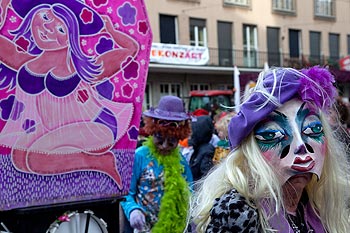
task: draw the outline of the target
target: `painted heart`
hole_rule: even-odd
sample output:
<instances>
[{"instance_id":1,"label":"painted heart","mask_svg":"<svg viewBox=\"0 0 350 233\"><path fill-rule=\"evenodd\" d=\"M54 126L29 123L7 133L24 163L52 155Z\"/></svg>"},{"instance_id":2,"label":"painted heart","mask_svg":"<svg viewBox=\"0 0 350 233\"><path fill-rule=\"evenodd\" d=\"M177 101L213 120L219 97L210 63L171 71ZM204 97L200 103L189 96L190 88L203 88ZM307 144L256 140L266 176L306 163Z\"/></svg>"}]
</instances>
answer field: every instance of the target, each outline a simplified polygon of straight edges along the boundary
<instances>
[{"instance_id":1,"label":"painted heart","mask_svg":"<svg viewBox=\"0 0 350 233\"><path fill-rule=\"evenodd\" d=\"M83 89L85 90L80 90L79 89L77 98L79 102L84 103L89 99L89 96L87 90Z\"/></svg>"}]
</instances>

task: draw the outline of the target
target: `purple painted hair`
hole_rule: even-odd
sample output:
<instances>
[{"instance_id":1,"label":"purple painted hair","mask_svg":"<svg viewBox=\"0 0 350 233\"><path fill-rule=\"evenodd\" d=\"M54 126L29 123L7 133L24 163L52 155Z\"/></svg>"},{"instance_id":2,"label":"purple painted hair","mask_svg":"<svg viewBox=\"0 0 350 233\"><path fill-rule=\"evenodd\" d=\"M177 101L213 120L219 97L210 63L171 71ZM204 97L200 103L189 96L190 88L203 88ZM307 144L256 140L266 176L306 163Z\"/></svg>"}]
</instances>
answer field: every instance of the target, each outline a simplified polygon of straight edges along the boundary
<instances>
[{"instance_id":1,"label":"purple painted hair","mask_svg":"<svg viewBox=\"0 0 350 233\"><path fill-rule=\"evenodd\" d=\"M96 65L96 60L92 58L85 55L82 51L80 47L79 38L79 24L76 17L77 17L71 10L62 4L42 4L32 8L24 18L22 23L18 29L10 33L15 35L15 41L22 36L27 39L30 43L28 51L30 54L37 55L43 52L36 45L32 38L31 25L32 19L34 15L38 10L43 9L52 9L53 13L62 20L63 20L68 30L69 49L71 58L74 66L77 72L82 79L88 82L92 82L95 78L95 76L101 74L101 65Z\"/></svg>"}]
</instances>

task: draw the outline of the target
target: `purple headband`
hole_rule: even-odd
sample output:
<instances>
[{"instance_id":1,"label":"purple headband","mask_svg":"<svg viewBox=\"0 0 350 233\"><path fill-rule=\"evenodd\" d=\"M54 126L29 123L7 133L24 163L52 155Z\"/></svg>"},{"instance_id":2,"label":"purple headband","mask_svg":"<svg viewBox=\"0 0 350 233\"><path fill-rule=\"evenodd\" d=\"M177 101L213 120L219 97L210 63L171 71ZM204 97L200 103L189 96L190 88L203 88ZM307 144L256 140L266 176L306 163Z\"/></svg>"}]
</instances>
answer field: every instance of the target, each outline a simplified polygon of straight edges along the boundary
<instances>
[{"instance_id":1,"label":"purple headband","mask_svg":"<svg viewBox=\"0 0 350 233\"><path fill-rule=\"evenodd\" d=\"M264 73L263 71L259 76L256 87L255 87L247 100L243 102L237 115L232 118L229 124L228 131L231 148L236 148L252 131L256 124L262 120L274 110L293 98L299 98L303 101L313 103L319 108L323 110L330 108L334 101L337 94L336 88L333 85L334 81L334 77L326 68L322 68L318 66L307 69L303 69L300 71L290 68L277 68Z\"/></svg>"}]
</instances>

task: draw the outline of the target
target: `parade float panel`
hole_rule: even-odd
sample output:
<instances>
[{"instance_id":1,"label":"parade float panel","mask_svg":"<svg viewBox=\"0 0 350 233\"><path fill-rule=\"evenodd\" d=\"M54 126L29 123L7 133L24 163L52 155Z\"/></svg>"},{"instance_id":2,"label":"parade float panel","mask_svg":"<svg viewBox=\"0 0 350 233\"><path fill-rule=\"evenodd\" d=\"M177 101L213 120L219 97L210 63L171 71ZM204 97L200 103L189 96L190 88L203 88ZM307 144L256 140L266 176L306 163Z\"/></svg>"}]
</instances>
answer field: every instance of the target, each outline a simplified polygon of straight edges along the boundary
<instances>
[{"instance_id":1,"label":"parade float panel","mask_svg":"<svg viewBox=\"0 0 350 233\"><path fill-rule=\"evenodd\" d=\"M0 156L0 210L4 210L79 201L119 197L127 193L130 183L134 152L136 147L149 62L149 58L152 36L144 2L140 0L2 0L0 11Z\"/></svg>"}]
</instances>

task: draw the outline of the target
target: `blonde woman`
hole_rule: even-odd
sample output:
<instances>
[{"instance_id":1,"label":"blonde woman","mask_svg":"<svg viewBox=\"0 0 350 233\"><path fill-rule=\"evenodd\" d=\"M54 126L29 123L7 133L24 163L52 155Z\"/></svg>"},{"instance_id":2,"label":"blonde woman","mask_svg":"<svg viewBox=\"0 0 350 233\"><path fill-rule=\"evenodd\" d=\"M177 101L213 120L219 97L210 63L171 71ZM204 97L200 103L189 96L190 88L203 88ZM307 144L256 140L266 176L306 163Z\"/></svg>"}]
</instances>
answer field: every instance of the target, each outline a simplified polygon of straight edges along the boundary
<instances>
[{"instance_id":1,"label":"blonde woman","mask_svg":"<svg viewBox=\"0 0 350 233\"><path fill-rule=\"evenodd\" d=\"M342 233L347 232L350 228L348 220L349 216L347 205L349 186L347 182L349 173L346 160L346 156L338 139L334 137L325 116L329 111L335 99L336 91L333 85L335 79L327 69L317 66L299 71L289 68L278 68L260 74L256 86L247 100L242 103L240 110L236 116L232 118L229 127L229 139L232 150L228 157L200 182L200 189L194 194L191 212L192 219L197 225L197 232L323 232Z\"/></svg>"},{"instance_id":2,"label":"blonde woman","mask_svg":"<svg viewBox=\"0 0 350 233\"><path fill-rule=\"evenodd\" d=\"M220 138L215 149L215 152L213 160L214 164L215 164L219 163L222 159L226 157L230 151L228 136L228 128L231 118L237 113L233 112L225 112L225 115L222 116L216 121L215 126L216 131L219 138Z\"/></svg>"}]
</instances>

